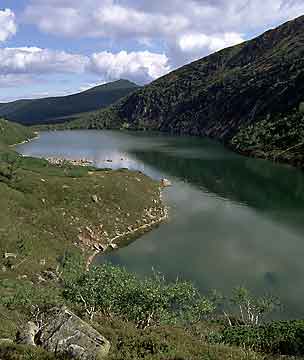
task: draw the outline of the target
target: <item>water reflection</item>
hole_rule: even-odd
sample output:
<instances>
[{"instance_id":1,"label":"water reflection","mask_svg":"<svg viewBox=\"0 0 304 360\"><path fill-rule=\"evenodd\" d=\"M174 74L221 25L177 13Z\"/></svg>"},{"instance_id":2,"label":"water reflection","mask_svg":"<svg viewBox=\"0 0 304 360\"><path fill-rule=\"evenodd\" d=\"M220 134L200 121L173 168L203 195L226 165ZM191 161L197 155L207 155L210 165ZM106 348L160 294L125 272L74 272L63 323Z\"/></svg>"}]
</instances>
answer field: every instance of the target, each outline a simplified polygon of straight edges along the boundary
<instances>
[{"instance_id":1,"label":"water reflection","mask_svg":"<svg viewBox=\"0 0 304 360\"><path fill-rule=\"evenodd\" d=\"M280 166L264 161L245 158L231 152L216 143L206 140L191 138L178 138L159 135L129 134L114 132L84 131L80 132L45 133L37 141L18 147L24 153L37 156L68 156L74 158L85 157L92 160L100 167L126 167L140 170L156 178L167 177L173 181L174 186L165 191L164 196L170 208L170 221L128 246L106 257L100 257L97 261L107 260L117 264L122 264L131 270L143 274L151 273L152 266L172 279L180 277L194 281L203 290L214 288L227 292L234 286L243 284L258 292L271 291L281 297L288 310L285 314L290 317L301 315L304 296L304 264L302 259L304 252L304 224L303 220L304 206L304 177L302 172L285 166Z\"/></svg>"}]
</instances>

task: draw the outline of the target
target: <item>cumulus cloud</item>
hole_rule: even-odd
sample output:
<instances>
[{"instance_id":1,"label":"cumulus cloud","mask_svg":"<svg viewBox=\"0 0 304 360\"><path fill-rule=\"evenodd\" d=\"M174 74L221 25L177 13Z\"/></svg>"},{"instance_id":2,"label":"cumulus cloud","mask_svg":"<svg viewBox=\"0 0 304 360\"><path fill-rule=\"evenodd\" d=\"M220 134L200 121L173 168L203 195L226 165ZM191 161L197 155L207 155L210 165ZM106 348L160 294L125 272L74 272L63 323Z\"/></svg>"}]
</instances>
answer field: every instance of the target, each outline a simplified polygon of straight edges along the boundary
<instances>
[{"instance_id":1,"label":"cumulus cloud","mask_svg":"<svg viewBox=\"0 0 304 360\"><path fill-rule=\"evenodd\" d=\"M241 34L235 33L225 33L221 35L208 35L201 33L193 33L182 35L179 40L179 46L182 51L187 52L196 52L202 49L208 48L212 52L222 49L226 47L238 44L244 41L244 39Z\"/></svg>"},{"instance_id":2,"label":"cumulus cloud","mask_svg":"<svg viewBox=\"0 0 304 360\"><path fill-rule=\"evenodd\" d=\"M7 87L17 81L19 75L21 80L27 75L26 79L31 75L37 75L63 73L81 74L82 73L93 73L99 77L101 82L116 80L122 78L127 78L139 83L146 83L167 73L170 69L167 56L163 54L153 53L148 51L130 52L122 51L118 53L113 53L105 51L87 56L59 51L34 47L21 47L17 48L0 48L0 81L2 85L7 81Z\"/></svg>"},{"instance_id":3,"label":"cumulus cloud","mask_svg":"<svg viewBox=\"0 0 304 360\"><path fill-rule=\"evenodd\" d=\"M165 43L169 48L180 39L191 34L203 34L211 39L203 42L202 38L194 43L205 53L234 42L229 39L233 34L245 34L249 32L258 32L265 28L299 15L304 12L304 4L302 0L192 0L185 1L179 0L117 0L83 0L78 2L67 0L31 0L25 11L27 21L35 24L43 31L51 33L77 37L83 36L94 37L102 37L108 39L119 39L126 38L149 44L152 40Z\"/></svg>"},{"instance_id":4,"label":"cumulus cloud","mask_svg":"<svg viewBox=\"0 0 304 360\"><path fill-rule=\"evenodd\" d=\"M122 78L127 78L138 83L146 83L167 73L170 69L167 56L164 54L153 53L148 51L136 52L130 52L122 51L115 54L105 51L103 52L92 54L91 60L90 69L100 75L106 80L112 80Z\"/></svg>"},{"instance_id":5,"label":"cumulus cloud","mask_svg":"<svg viewBox=\"0 0 304 360\"><path fill-rule=\"evenodd\" d=\"M4 10L0 10L0 42L2 42L6 40L10 37L16 34L17 30L17 26L15 20L15 14L10 9L6 9Z\"/></svg>"},{"instance_id":6,"label":"cumulus cloud","mask_svg":"<svg viewBox=\"0 0 304 360\"><path fill-rule=\"evenodd\" d=\"M36 47L21 47L17 48L0 48L0 74L4 75L13 74L32 74L55 73L78 73L83 72L88 64L89 60L86 56L67 53L63 51L54 51L47 49L43 49Z\"/></svg>"},{"instance_id":7,"label":"cumulus cloud","mask_svg":"<svg viewBox=\"0 0 304 360\"><path fill-rule=\"evenodd\" d=\"M124 78L140 83L146 83L185 63L226 47L237 44L266 29L304 13L304 0L165 0L52 0L27 0L23 15L23 22L36 25L42 32L73 38L96 38L96 44L109 45L109 51L101 51L97 48L96 53L89 55L72 54L67 52L29 47L23 48L0 48L0 75L18 74L81 73L94 73L100 82ZM10 10L0 12L0 42L16 31L14 15ZM11 19L10 26L1 25L1 18ZM10 29L4 34L3 29Z\"/></svg>"}]
</instances>

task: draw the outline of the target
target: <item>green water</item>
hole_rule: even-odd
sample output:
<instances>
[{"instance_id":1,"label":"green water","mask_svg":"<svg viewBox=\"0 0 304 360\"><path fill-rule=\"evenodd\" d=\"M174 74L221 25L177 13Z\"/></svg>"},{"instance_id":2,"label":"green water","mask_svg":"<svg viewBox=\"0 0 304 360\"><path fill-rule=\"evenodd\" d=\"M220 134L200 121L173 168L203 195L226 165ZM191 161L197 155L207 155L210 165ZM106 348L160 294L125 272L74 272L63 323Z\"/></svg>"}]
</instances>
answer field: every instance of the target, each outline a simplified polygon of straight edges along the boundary
<instances>
[{"instance_id":1,"label":"green water","mask_svg":"<svg viewBox=\"0 0 304 360\"><path fill-rule=\"evenodd\" d=\"M64 156L72 158L85 157L94 161L96 166L117 168L126 167L142 171L157 179L165 177L172 181L173 186L164 191L164 199L170 208L170 220L126 247L106 256L98 257L95 262L107 261L125 266L130 270L144 275L151 273L153 268L164 273L170 279L181 278L193 281L203 291L217 289L228 294L233 287L244 284L257 294L270 293L279 296L286 308L285 312L281 317L304 317L304 220L304 172L282 165L276 165L266 161L242 157L209 140L185 137L176 137L106 131L44 132L40 138L30 143L18 147L19 151L27 155L42 156Z\"/></svg>"}]
</instances>

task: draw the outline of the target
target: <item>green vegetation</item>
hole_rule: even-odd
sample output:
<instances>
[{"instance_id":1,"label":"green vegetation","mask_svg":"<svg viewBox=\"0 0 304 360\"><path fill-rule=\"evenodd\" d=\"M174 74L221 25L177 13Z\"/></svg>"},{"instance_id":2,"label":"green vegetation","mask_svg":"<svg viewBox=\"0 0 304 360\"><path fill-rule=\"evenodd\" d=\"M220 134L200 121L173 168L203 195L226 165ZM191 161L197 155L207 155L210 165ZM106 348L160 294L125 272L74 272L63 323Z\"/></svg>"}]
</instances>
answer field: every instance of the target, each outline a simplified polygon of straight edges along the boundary
<instances>
[{"instance_id":1,"label":"green vegetation","mask_svg":"<svg viewBox=\"0 0 304 360\"><path fill-rule=\"evenodd\" d=\"M23 157L16 153L9 145L36 136L29 129L1 120L2 129L0 155L0 247L2 252L0 262L0 339L14 339L17 330L29 320L39 323L41 314L54 306L65 305L103 334L112 343L109 359L134 360L139 359L154 360L265 360L278 359L278 355L303 355L303 321L266 323L264 317L277 306L276 300L268 297L256 299L244 288L235 289L228 302L216 293L205 297L190 283L182 281L168 282L159 274L154 274L150 277L140 278L121 268L106 264L91 268L86 272L86 260L97 244L107 244L109 240L128 229L135 229L148 223L147 209L154 209L148 214L163 215L163 206L160 200L158 184L141 173L122 170L115 171L73 166L68 162L55 166L45 160ZM0 340L0 359L9 360L29 359L64 360L39 348L11 344Z\"/></svg>"},{"instance_id":2,"label":"green vegetation","mask_svg":"<svg viewBox=\"0 0 304 360\"><path fill-rule=\"evenodd\" d=\"M238 148L244 147L244 153L258 155L265 152L267 156L295 164L302 163L303 148L296 148L298 139L294 136L302 127L290 112L296 107L303 115L304 70L303 65L304 15L243 44L228 48L185 66L134 92L108 108L87 114L61 128L119 128L139 130L155 130L178 134L213 137L229 143L237 134ZM238 136L240 129L245 128L250 124L251 126L245 135L243 129ZM261 139L265 127L268 138ZM247 149L247 144L257 149L253 151ZM269 138L270 142L265 150L263 146ZM287 130L281 133L282 124ZM288 142L292 148L284 147ZM292 154L300 153L299 157Z\"/></svg>"},{"instance_id":3,"label":"green vegetation","mask_svg":"<svg viewBox=\"0 0 304 360\"><path fill-rule=\"evenodd\" d=\"M10 120L19 122L23 124L32 125L50 123L58 123L77 119L83 113L88 112L108 106L137 89L137 85L126 80L121 80L98 86L77 94L67 96L29 100L20 100L4 104L0 104L0 115Z\"/></svg>"},{"instance_id":4,"label":"green vegetation","mask_svg":"<svg viewBox=\"0 0 304 360\"><path fill-rule=\"evenodd\" d=\"M287 162L300 167L304 167L304 122L303 103L301 103L298 109L295 109L287 114L278 114L274 116L268 116L267 118L247 127L242 128L238 134L232 139L232 146L239 152L279 161Z\"/></svg>"},{"instance_id":5,"label":"green vegetation","mask_svg":"<svg viewBox=\"0 0 304 360\"><path fill-rule=\"evenodd\" d=\"M59 167L53 166L44 160L29 158L24 158L14 153L10 153L9 162L4 155L0 164L0 202L2 210L0 216L0 246L3 253L16 253L16 259L0 259L0 265L6 270L0 274L0 278L15 274L30 275L41 270L46 267L56 268L58 261L67 251L77 251L81 249L86 253L92 251L95 244L106 244L113 238L130 228L134 229L147 223L146 209L154 209L155 213L163 211L159 198L159 185L140 173L131 173L125 170L115 171L98 171L93 169L66 165ZM46 264L40 266L41 261ZM100 200L94 201L93 197Z\"/></svg>"},{"instance_id":6,"label":"green vegetation","mask_svg":"<svg viewBox=\"0 0 304 360\"><path fill-rule=\"evenodd\" d=\"M186 325L190 323L195 323L201 321L204 316L214 310L212 303L201 296L197 289L195 289L191 283L183 282L178 282L168 285L160 274L154 274L154 277L142 280L122 269L109 265L97 267L77 278L74 278L66 284L66 288L64 294L65 298L73 302L79 303L84 305L87 313L92 319L95 312L99 311L105 314L119 316L127 321L131 321L136 324L138 328L145 329L151 326L170 324Z\"/></svg>"},{"instance_id":7,"label":"green vegetation","mask_svg":"<svg viewBox=\"0 0 304 360\"><path fill-rule=\"evenodd\" d=\"M65 304L107 338L112 344L109 359L134 360L138 359L155 360L175 359L186 360L263 360L274 359L276 354L296 354L281 345L279 349L276 344L285 342L292 349L296 341L303 341L300 331L302 325L291 322L274 322L269 325L253 326L235 324L231 326L214 312L216 303L213 299L201 296L192 284L180 281L167 282L159 275L141 279L121 268L106 264L93 268L86 272L80 258L69 256L59 269L61 282L33 284L27 281L8 280L0 282L0 290L3 295L0 300L0 338L13 338L18 327L29 319L39 322L39 316L46 310L59 305ZM5 359L34 359L53 359L52 354L28 347L2 344L0 348L0 355ZM261 339L257 334L265 331L265 337ZM297 353L303 355L303 349L299 346ZM233 318L238 319L236 312ZM259 352L253 352L252 348ZM261 351L270 354L265 355Z\"/></svg>"},{"instance_id":8,"label":"green vegetation","mask_svg":"<svg viewBox=\"0 0 304 360\"><path fill-rule=\"evenodd\" d=\"M0 151L2 148L3 150L5 145L11 145L19 143L25 141L34 137L35 135L31 129L22 126L18 124L7 121L3 119L0 119Z\"/></svg>"},{"instance_id":9,"label":"green vegetation","mask_svg":"<svg viewBox=\"0 0 304 360\"><path fill-rule=\"evenodd\" d=\"M220 336L220 341L226 344L248 348L257 351L266 353L292 355L299 356L304 354L304 320L288 321L280 321L258 326L238 326L227 328L224 330Z\"/></svg>"}]
</instances>

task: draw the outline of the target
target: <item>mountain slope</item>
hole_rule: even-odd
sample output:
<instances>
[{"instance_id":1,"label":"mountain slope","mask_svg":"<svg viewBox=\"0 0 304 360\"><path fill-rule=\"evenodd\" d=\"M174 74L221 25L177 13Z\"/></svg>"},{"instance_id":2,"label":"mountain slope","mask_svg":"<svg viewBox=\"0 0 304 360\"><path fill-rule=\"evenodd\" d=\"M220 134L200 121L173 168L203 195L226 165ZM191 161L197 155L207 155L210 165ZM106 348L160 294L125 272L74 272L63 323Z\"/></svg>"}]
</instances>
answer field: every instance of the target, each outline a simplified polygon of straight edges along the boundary
<instances>
[{"instance_id":1,"label":"mountain slope","mask_svg":"<svg viewBox=\"0 0 304 360\"><path fill-rule=\"evenodd\" d=\"M32 138L36 135L35 134L30 128L24 127L22 125L15 123L10 122L6 120L0 118L0 151L3 146L6 146L16 144L27 140Z\"/></svg>"},{"instance_id":2,"label":"mountain slope","mask_svg":"<svg viewBox=\"0 0 304 360\"><path fill-rule=\"evenodd\" d=\"M80 93L67 96L37 99L31 100L20 100L13 102L4 104L0 104L0 115L10 120L19 122L23 124L35 124L67 121L66 117L69 116L102 108L111 104L138 88L139 87L135 84L126 80L121 80L98 86Z\"/></svg>"},{"instance_id":3,"label":"mountain slope","mask_svg":"<svg viewBox=\"0 0 304 360\"><path fill-rule=\"evenodd\" d=\"M172 133L208 136L229 142L240 130L267 117L282 114L288 114L304 100L304 15L254 39L233 47L225 49L181 68L157 80L145 87L138 90L108 109L94 113L72 124L76 127L120 127L158 130Z\"/></svg>"}]
</instances>

